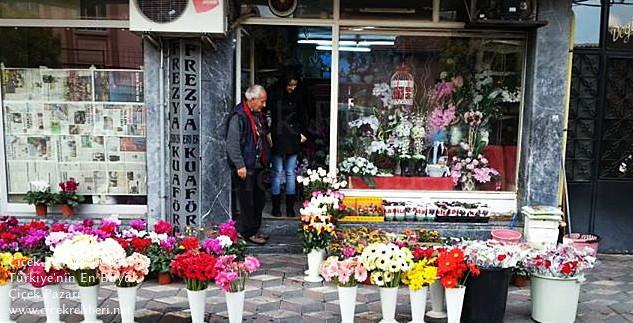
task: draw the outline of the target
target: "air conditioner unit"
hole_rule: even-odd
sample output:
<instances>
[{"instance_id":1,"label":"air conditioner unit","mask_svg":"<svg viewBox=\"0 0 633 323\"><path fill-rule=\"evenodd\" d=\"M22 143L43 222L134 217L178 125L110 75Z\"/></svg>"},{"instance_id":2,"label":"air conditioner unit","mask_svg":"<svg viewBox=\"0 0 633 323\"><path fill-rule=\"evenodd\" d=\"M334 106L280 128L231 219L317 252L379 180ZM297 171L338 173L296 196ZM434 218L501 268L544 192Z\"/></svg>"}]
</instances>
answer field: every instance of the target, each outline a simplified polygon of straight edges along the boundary
<instances>
[{"instance_id":1,"label":"air conditioner unit","mask_svg":"<svg viewBox=\"0 0 633 323\"><path fill-rule=\"evenodd\" d=\"M224 33L227 27L226 6L223 0L130 0L130 30L137 31L175 33Z\"/></svg>"}]
</instances>

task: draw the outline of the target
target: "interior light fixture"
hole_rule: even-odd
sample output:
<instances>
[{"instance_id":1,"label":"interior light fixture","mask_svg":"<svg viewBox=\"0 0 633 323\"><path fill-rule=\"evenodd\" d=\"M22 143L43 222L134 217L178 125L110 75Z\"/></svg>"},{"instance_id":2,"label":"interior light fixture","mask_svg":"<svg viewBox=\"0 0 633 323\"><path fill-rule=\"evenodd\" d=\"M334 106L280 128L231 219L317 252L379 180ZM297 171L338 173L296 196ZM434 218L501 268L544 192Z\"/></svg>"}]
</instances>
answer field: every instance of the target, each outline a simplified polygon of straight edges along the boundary
<instances>
[{"instance_id":1,"label":"interior light fixture","mask_svg":"<svg viewBox=\"0 0 633 323\"><path fill-rule=\"evenodd\" d=\"M333 41L329 40L315 40L317 39L310 40L306 40L302 39L297 41L297 43L302 44L315 44L319 46L331 46ZM340 46L356 46L360 44L355 41L343 40L342 40L338 42ZM365 41L366 45L371 45L371 41L370 42L366 42ZM375 44L378 45L380 44Z\"/></svg>"},{"instance_id":2,"label":"interior light fixture","mask_svg":"<svg viewBox=\"0 0 633 323\"><path fill-rule=\"evenodd\" d=\"M338 51L358 52L370 52L371 50L370 48L366 47L354 47L344 46L340 46ZM330 51L332 50L332 46L317 46L316 48L317 50Z\"/></svg>"}]
</instances>

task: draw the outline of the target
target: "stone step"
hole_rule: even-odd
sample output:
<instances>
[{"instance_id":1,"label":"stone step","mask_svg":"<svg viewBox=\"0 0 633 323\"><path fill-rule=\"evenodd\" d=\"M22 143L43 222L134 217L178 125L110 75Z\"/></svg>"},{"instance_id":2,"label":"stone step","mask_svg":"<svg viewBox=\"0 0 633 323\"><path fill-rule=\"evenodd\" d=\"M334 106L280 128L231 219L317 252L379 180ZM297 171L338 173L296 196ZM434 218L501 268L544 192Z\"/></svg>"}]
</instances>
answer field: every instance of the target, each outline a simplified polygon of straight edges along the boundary
<instances>
[{"instance_id":1,"label":"stone step","mask_svg":"<svg viewBox=\"0 0 633 323\"><path fill-rule=\"evenodd\" d=\"M333 300L338 299L338 293L337 288L331 285L326 285L328 286L323 286L310 288L306 288L303 292L304 296L318 301L329 301Z\"/></svg>"},{"instance_id":2,"label":"stone step","mask_svg":"<svg viewBox=\"0 0 633 323\"><path fill-rule=\"evenodd\" d=\"M339 312L323 311L309 313L302 315L302 319L304 323L339 323L341 320Z\"/></svg>"},{"instance_id":3,"label":"stone step","mask_svg":"<svg viewBox=\"0 0 633 323\"><path fill-rule=\"evenodd\" d=\"M257 288L263 288L282 285L282 277L265 274L260 274L262 275L258 275L250 277L247 282L248 285Z\"/></svg>"},{"instance_id":4,"label":"stone step","mask_svg":"<svg viewBox=\"0 0 633 323\"><path fill-rule=\"evenodd\" d=\"M312 312L323 311L324 305L322 302L312 299L304 297L298 297L296 298L287 299L281 301L281 307L279 308L286 310L303 314Z\"/></svg>"},{"instance_id":5,"label":"stone step","mask_svg":"<svg viewBox=\"0 0 633 323\"><path fill-rule=\"evenodd\" d=\"M255 322L260 323L301 323L301 314L294 312L281 309L262 313L258 314Z\"/></svg>"},{"instance_id":6,"label":"stone step","mask_svg":"<svg viewBox=\"0 0 633 323\"><path fill-rule=\"evenodd\" d=\"M262 296L275 297L282 299L285 299L303 296L304 292L302 288L294 286L286 285L282 285L276 286L267 287L262 290Z\"/></svg>"},{"instance_id":7,"label":"stone step","mask_svg":"<svg viewBox=\"0 0 633 323\"><path fill-rule=\"evenodd\" d=\"M273 231L267 231L262 228L262 232L270 235L270 239L265 245L261 246L249 243L247 245L247 253L253 255L276 254L298 254L302 253L302 245L296 236L296 221L292 221L295 225L295 231L291 234L286 234Z\"/></svg>"},{"instance_id":8,"label":"stone step","mask_svg":"<svg viewBox=\"0 0 633 323\"><path fill-rule=\"evenodd\" d=\"M330 301L329 301L325 303L325 310L334 312L336 311L340 311L340 303L338 299ZM369 309L368 305L365 303L357 301L356 304L355 309L355 313L360 313L367 312Z\"/></svg>"},{"instance_id":9,"label":"stone step","mask_svg":"<svg viewBox=\"0 0 633 323\"><path fill-rule=\"evenodd\" d=\"M244 310L255 313L270 312L268 311L278 310L280 307L280 300L276 298L272 297L264 296L252 297L254 298L245 299L244 306Z\"/></svg>"},{"instance_id":10,"label":"stone step","mask_svg":"<svg viewBox=\"0 0 633 323\"><path fill-rule=\"evenodd\" d=\"M306 288L318 287L323 286L323 282L316 283L310 282L305 281L303 275L300 276L288 277L283 280L283 284L286 285L301 287Z\"/></svg>"}]
</instances>

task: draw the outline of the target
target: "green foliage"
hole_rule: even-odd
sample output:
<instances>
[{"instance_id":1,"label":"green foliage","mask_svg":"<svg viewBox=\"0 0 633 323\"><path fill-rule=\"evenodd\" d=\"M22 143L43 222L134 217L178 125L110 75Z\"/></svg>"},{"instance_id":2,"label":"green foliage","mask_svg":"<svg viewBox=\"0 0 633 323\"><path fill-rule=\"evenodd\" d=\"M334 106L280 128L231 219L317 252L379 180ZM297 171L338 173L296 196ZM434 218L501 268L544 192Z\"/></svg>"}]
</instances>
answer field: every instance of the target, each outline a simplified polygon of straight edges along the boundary
<instances>
[{"instance_id":1,"label":"green foliage","mask_svg":"<svg viewBox=\"0 0 633 323\"><path fill-rule=\"evenodd\" d=\"M32 205L39 204L43 204L50 205L54 203L54 198L55 194L50 193L48 190L44 192L35 191L31 191L27 192L24 198L24 199L27 203Z\"/></svg>"}]
</instances>

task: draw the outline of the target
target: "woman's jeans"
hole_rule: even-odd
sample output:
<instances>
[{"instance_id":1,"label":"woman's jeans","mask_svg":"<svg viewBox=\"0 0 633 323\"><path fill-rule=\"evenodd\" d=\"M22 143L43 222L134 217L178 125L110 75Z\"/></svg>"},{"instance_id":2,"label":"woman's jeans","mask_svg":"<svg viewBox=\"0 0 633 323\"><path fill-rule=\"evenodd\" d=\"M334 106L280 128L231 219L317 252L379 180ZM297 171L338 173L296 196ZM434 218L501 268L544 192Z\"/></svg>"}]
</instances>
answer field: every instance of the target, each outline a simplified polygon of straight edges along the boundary
<instances>
[{"instance_id":1,"label":"woman's jeans","mask_svg":"<svg viewBox=\"0 0 633 323\"><path fill-rule=\"evenodd\" d=\"M281 186L282 176L285 176L286 189L285 191L287 195L296 195L296 176L297 158L297 154L287 155L272 154L272 162L274 174L272 182L272 195L279 195L281 192Z\"/></svg>"}]
</instances>

